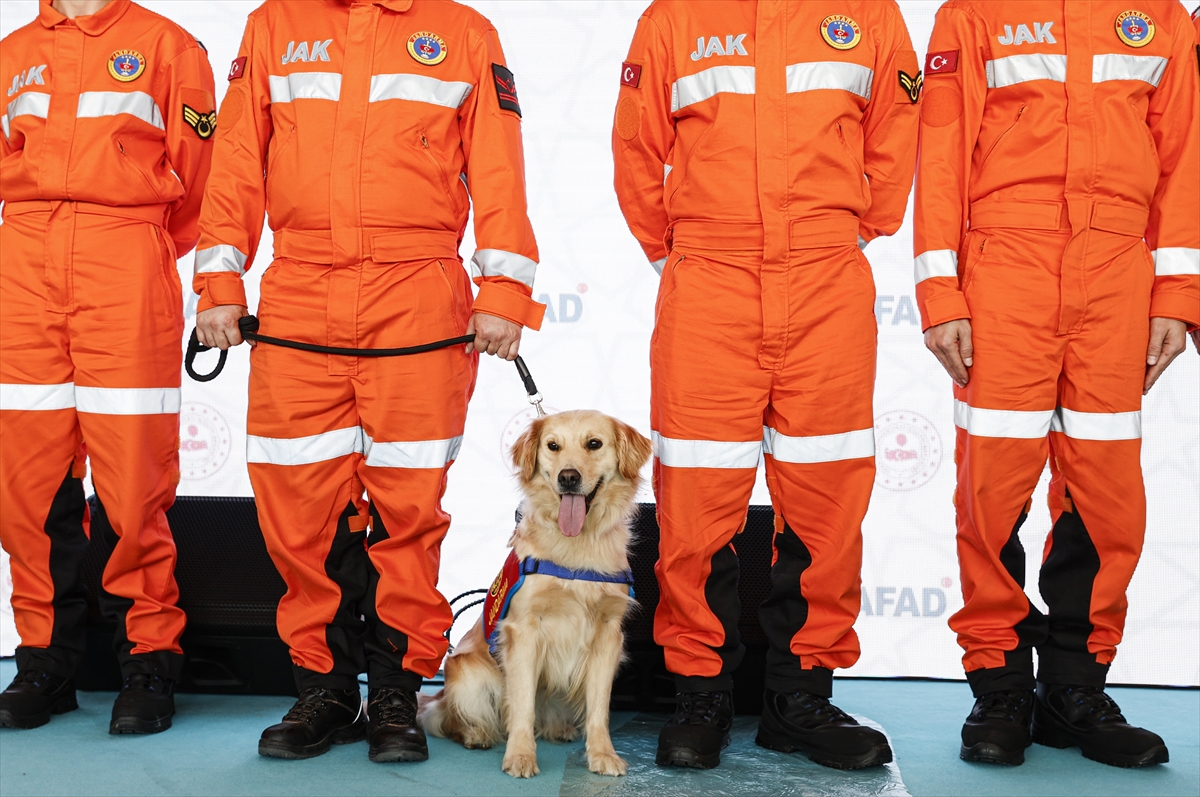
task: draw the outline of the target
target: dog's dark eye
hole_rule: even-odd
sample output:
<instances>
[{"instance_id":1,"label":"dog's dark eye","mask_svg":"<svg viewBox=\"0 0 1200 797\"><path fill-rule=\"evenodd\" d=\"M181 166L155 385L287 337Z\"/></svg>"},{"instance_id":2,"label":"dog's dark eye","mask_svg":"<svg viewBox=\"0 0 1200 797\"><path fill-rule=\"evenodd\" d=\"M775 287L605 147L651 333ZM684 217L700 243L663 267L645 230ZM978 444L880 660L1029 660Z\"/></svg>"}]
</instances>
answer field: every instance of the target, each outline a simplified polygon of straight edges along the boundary
<instances>
[{"instance_id":1,"label":"dog's dark eye","mask_svg":"<svg viewBox=\"0 0 1200 797\"><path fill-rule=\"evenodd\" d=\"M597 439L590 439L587 444L587 448L591 450L596 450L601 448L603 444L601 440Z\"/></svg>"},{"instance_id":2,"label":"dog's dark eye","mask_svg":"<svg viewBox=\"0 0 1200 797\"><path fill-rule=\"evenodd\" d=\"M551 451L560 451L560 446L555 442L552 441L547 443L547 448Z\"/></svg>"}]
</instances>

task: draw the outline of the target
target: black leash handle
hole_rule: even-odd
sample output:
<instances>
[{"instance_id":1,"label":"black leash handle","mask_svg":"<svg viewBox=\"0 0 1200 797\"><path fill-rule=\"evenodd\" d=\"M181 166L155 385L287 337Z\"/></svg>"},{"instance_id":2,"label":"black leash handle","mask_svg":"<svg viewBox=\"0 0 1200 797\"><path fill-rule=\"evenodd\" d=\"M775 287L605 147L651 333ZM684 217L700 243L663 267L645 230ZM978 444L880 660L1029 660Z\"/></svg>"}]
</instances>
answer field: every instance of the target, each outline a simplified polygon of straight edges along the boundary
<instances>
[{"instance_id":1,"label":"black leash handle","mask_svg":"<svg viewBox=\"0 0 1200 797\"><path fill-rule=\"evenodd\" d=\"M261 323L255 315L246 315L238 320L239 331L244 339L256 342L320 354L363 357L389 357L413 355L474 342L475 334L470 334L409 347L391 348L350 348L326 346L257 334ZM207 374L198 374L193 367L196 354L212 349L199 342L197 331L194 327L189 340L184 362L186 372L194 381L205 382L213 380L223 371L227 357L227 350L220 351L219 359L213 370ZM517 355L515 363L531 403L535 405L540 416L545 414L541 406L542 400L529 370L521 357Z\"/></svg>"}]
</instances>

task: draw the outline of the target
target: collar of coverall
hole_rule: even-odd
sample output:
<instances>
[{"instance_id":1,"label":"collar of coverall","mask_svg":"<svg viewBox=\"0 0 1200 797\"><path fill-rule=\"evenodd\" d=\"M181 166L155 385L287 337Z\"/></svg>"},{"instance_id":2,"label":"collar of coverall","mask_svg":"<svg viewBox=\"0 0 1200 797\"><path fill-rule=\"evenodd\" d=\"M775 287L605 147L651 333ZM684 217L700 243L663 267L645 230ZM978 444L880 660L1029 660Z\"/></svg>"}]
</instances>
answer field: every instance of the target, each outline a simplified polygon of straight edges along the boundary
<instances>
[{"instance_id":1,"label":"collar of coverall","mask_svg":"<svg viewBox=\"0 0 1200 797\"><path fill-rule=\"evenodd\" d=\"M86 34L95 36L103 33L124 15L131 4L131 0L113 0L98 12L91 15L77 17L72 21ZM39 20L44 27L51 29L69 19L51 6L52 0L41 0L40 7Z\"/></svg>"},{"instance_id":2,"label":"collar of coverall","mask_svg":"<svg viewBox=\"0 0 1200 797\"><path fill-rule=\"evenodd\" d=\"M401 13L409 10L413 4L413 0L340 0L340 2L346 5L380 5L394 12Z\"/></svg>"}]
</instances>

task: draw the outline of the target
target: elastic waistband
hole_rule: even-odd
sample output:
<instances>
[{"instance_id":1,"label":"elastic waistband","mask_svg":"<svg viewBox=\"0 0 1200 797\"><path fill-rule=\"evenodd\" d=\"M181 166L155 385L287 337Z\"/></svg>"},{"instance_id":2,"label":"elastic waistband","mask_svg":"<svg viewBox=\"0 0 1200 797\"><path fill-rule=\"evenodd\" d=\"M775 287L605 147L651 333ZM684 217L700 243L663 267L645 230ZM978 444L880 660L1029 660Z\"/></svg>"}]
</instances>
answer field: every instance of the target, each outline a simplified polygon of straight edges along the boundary
<instances>
[{"instance_id":1,"label":"elastic waistband","mask_svg":"<svg viewBox=\"0 0 1200 797\"><path fill-rule=\"evenodd\" d=\"M438 258L456 258L458 254L458 234L451 231L426 229L362 228L363 250L374 262L387 263ZM336 260L332 234L330 230L304 230L282 229L274 232L274 254L276 258L285 258L317 264L333 264Z\"/></svg>"},{"instance_id":2,"label":"elastic waistband","mask_svg":"<svg viewBox=\"0 0 1200 797\"><path fill-rule=\"evenodd\" d=\"M76 213L112 217L153 224L159 227L165 227L169 212L168 205L114 206L78 201L64 200L24 200L4 202L3 214L4 218L21 214L40 212L48 213L63 205L69 205Z\"/></svg>"},{"instance_id":3,"label":"elastic waistband","mask_svg":"<svg viewBox=\"0 0 1200 797\"><path fill-rule=\"evenodd\" d=\"M1068 203L1047 201L1009 202L981 201L972 204L970 208L971 229L988 228L1013 228L1046 231L1072 231ZM1143 237L1147 229L1149 213L1147 208L1106 202L1095 202L1092 206L1089 221L1089 228L1137 238Z\"/></svg>"},{"instance_id":4,"label":"elastic waistband","mask_svg":"<svg viewBox=\"0 0 1200 797\"><path fill-rule=\"evenodd\" d=\"M714 250L763 250L765 237L763 224L758 222L726 222L706 220L681 220L674 223L671 234L672 245ZM856 216L839 215L813 218L796 219L789 221L789 248L794 250L849 246L858 246L859 222Z\"/></svg>"}]
</instances>

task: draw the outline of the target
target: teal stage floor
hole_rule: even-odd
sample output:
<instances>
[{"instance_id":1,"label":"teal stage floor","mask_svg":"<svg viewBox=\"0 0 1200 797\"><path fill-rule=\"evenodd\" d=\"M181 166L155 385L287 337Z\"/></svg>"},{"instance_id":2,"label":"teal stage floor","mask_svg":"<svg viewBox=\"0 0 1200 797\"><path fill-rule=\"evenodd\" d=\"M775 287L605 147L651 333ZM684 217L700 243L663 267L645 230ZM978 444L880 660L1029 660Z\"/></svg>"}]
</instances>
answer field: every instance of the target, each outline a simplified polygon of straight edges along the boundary
<instances>
[{"instance_id":1,"label":"teal stage floor","mask_svg":"<svg viewBox=\"0 0 1200 797\"><path fill-rule=\"evenodd\" d=\"M753 745L754 718L740 718L720 769L709 772L661 770L653 765L653 746L662 716L614 714L613 737L618 752L630 761L630 776L618 780L591 775L582 761L582 743L563 745L539 743L540 776L527 781L513 780L499 770L503 750L469 751L445 740L430 739L431 760L420 764L371 764L365 742L336 748L320 758L296 762L259 758L255 747L262 728L277 721L292 702L288 698L180 695L174 728L153 737L109 736L106 732L113 694L80 693L80 709L31 732L0 729L0 795L395 795L584 795L602 797L651 793L657 797L680 795L905 795L1200 795L1200 690L1112 689L1128 718L1161 733L1170 747L1171 763L1145 770L1118 770L1083 759L1077 751L1031 747L1024 767L1008 768L966 764L957 758L959 727L972 702L966 684L840 680L834 700L845 710L885 728L896 752L896 765L881 770L845 773L822 768L801 757L771 753ZM0 661L0 680L6 686L16 672L12 659Z\"/></svg>"}]
</instances>

